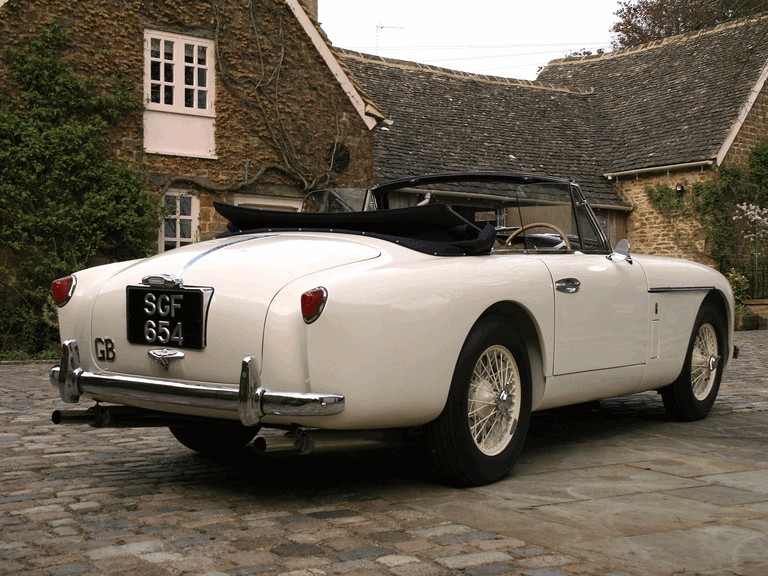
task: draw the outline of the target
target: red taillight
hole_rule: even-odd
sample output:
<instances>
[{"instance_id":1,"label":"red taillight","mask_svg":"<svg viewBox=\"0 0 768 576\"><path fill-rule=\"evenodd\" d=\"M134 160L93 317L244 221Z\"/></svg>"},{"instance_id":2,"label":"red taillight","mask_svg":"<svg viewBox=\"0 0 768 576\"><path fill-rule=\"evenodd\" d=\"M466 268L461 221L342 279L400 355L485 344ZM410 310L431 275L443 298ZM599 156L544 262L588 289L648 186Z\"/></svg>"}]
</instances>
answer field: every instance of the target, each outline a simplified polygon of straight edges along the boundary
<instances>
[{"instance_id":1,"label":"red taillight","mask_svg":"<svg viewBox=\"0 0 768 576\"><path fill-rule=\"evenodd\" d=\"M53 298L57 306L60 307L64 306L71 298L74 292L76 285L76 280L75 276L67 276L53 281L51 289Z\"/></svg>"},{"instance_id":2,"label":"red taillight","mask_svg":"<svg viewBox=\"0 0 768 576\"><path fill-rule=\"evenodd\" d=\"M327 290L322 287L317 287L302 294L301 299L301 307L302 313L305 323L309 324L315 321L321 315L327 300Z\"/></svg>"}]
</instances>

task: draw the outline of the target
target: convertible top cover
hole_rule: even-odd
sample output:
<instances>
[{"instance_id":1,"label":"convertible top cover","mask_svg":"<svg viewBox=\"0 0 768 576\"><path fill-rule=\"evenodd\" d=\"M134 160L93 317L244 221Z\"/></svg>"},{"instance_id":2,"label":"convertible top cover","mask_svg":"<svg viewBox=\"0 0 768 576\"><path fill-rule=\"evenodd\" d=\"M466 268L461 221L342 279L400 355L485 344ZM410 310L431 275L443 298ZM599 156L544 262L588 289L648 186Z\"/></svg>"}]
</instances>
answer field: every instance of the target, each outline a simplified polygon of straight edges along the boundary
<instances>
[{"instance_id":1,"label":"convertible top cover","mask_svg":"<svg viewBox=\"0 0 768 576\"><path fill-rule=\"evenodd\" d=\"M286 231L309 231L359 234L383 239L426 254L441 256L456 256L489 254L496 240L495 226L489 224L481 229L464 218L447 205L438 203L412 207L373 211L317 213L311 212L281 212L237 206L226 203L216 202L215 207L218 213L228 221L228 231L221 236L246 233Z\"/></svg>"}]
</instances>

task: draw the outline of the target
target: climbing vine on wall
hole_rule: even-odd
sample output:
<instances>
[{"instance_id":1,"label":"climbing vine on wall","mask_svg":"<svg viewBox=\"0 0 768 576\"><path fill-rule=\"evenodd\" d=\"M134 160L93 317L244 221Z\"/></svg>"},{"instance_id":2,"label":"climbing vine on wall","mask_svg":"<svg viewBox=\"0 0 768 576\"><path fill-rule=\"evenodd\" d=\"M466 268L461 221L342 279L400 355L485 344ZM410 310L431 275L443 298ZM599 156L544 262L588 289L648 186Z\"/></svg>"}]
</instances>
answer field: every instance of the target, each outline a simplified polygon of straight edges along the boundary
<instances>
[{"instance_id":1,"label":"climbing vine on wall","mask_svg":"<svg viewBox=\"0 0 768 576\"><path fill-rule=\"evenodd\" d=\"M663 184L647 187L645 191L653 206L672 223L690 219L697 223L705 239L702 255L715 259L723 271L734 269L750 277L753 291L762 289L757 287L756 270L766 267L768 239L768 141L754 147L747 167L721 166L718 180L694 183L682 191ZM678 241L682 248L692 249L695 244L691 236L681 233Z\"/></svg>"},{"instance_id":2,"label":"climbing vine on wall","mask_svg":"<svg viewBox=\"0 0 768 576\"><path fill-rule=\"evenodd\" d=\"M296 22L288 15L285 4L271 0L250 0L241 4L234 4L225 0L211 0L195 4L196 11L187 10L187 4L173 0L145 0L140 7L146 16L158 25L195 31L202 24L214 31L217 80L235 100L244 123L250 127L255 149L271 151L269 161L255 165L246 182L214 188L185 178L188 183L214 193L238 191L259 180L269 173L278 174L305 191L332 184L339 167L338 157L350 129L334 91L311 82L307 73L318 65L314 51L294 49L299 44L289 36L295 32ZM210 22L204 14L203 6L210 9L212 16ZM324 124L318 118L328 119Z\"/></svg>"},{"instance_id":3,"label":"climbing vine on wall","mask_svg":"<svg viewBox=\"0 0 768 576\"><path fill-rule=\"evenodd\" d=\"M159 206L157 200L146 191L144 179L136 169L115 160L109 152L108 130L125 115L142 109L132 90L116 79L86 78L76 73L62 54L68 45L67 33L53 24L32 40L25 41L4 54L13 83L0 102L0 359L46 353L57 341L54 309L49 294L51 280L85 267L97 260L120 260L147 255L155 245ZM112 84L110 90L96 87Z\"/></svg>"}]
</instances>

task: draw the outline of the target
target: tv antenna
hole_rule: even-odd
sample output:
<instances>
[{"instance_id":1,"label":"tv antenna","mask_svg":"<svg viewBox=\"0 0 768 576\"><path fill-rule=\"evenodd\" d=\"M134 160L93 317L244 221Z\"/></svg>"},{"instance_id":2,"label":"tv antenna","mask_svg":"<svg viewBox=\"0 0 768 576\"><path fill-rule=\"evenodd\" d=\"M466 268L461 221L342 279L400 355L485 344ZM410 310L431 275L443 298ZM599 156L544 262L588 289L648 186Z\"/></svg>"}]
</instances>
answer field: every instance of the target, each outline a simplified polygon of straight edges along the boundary
<instances>
[{"instance_id":1,"label":"tv antenna","mask_svg":"<svg viewBox=\"0 0 768 576\"><path fill-rule=\"evenodd\" d=\"M386 30L403 30L406 28L401 26L393 26L383 25L381 22L375 26L376 30L376 50L378 53L379 45L379 38L381 31Z\"/></svg>"}]
</instances>

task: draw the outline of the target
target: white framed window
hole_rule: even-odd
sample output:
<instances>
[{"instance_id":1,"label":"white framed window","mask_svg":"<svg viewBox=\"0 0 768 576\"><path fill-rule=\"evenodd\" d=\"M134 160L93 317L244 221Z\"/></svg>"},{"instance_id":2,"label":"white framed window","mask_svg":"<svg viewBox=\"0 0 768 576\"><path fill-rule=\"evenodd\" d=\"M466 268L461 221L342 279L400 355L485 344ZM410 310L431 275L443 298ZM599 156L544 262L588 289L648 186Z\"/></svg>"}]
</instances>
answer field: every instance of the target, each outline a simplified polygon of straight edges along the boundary
<instances>
[{"instance_id":1,"label":"white framed window","mask_svg":"<svg viewBox=\"0 0 768 576\"><path fill-rule=\"evenodd\" d=\"M144 148L149 153L210 158L215 158L214 133L215 109L215 83L214 40L150 30L145 30L144 43Z\"/></svg>"},{"instance_id":2,"label":"white framed window","mask_svg":"<svg viewBox=\"0 0 768 576\"><path fill-rule=\"evenodd\" d=\"M145 34L145 99L148 109L186 114L205 115L212 116L214 112L214 87L213 60L214 48L213 41L199 38L170 34L147 30Z\"/></svg>"},{"instance_id":3,"label":"white framed window","mask_svg":"<svg viewBox=\"0 0 768 576\"><path fill-rule=\"evenodd\" d=\"M158 248L160 252L169 250L195 242L198 238L199 216L199 199L190 193L182 191L169 191L163 196L164 216L159 232Z\"/></svg>"},{"instance_id":4,"label":"white framed window","mask_svg":"<svg viewBox=\"0 0 768 576\"><path fill-rule=\"evenodd\" d=\"M280 211L297 212L301 209L303 201L302 199L255 195L239 194L235 194L233 198L233 204L246 207Z\"/></svg>"}]
</instances>

